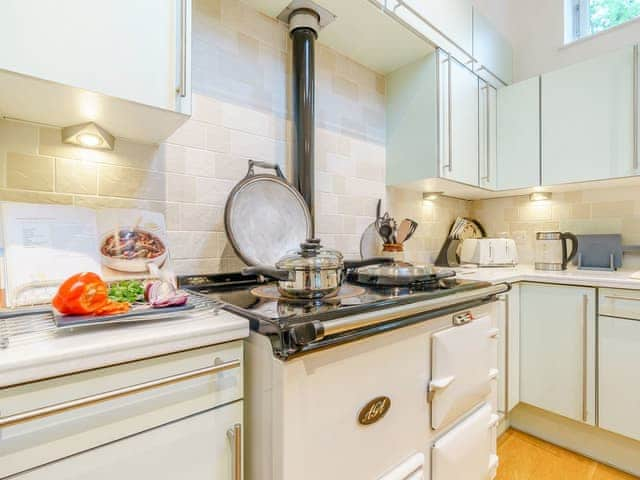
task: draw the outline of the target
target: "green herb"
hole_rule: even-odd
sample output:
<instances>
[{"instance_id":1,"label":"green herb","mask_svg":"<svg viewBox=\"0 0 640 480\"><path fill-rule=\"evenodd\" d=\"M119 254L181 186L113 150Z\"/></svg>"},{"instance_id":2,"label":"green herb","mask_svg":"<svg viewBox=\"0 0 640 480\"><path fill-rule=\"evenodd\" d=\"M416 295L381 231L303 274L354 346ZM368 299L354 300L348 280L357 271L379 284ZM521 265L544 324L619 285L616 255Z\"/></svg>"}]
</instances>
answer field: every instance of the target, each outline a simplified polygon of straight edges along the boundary
<instances>
[{"instance_id":1,"label":"green herb","mask_svg":"<svg viewBox=\"0 0 640 480\"><path fill-rule=\"evenodd\" d=\"M125 280L118 282L112 283L109 287L108 295L111 300L119 302L127 302L132 303L143 300L144 296L144 287L141 281L135 280Z\"/></svg>"}]
</instances>

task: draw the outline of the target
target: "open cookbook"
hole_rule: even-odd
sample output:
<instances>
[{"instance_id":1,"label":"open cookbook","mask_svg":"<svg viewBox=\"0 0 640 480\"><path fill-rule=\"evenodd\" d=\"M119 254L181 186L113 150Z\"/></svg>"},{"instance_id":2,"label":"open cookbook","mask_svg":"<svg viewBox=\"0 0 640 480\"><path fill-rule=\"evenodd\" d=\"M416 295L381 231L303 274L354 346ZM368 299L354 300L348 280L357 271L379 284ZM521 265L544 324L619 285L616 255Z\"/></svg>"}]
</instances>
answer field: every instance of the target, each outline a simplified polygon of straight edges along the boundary
<instances>
[{"instance_id":1,"label":"open cookbook","mask_svg":"<svg viewBox=\"0 0 640 480\"><path fill-rule=\"evenodd\" d=\"M149 277L154 265L160 268L168 268L169 255L164 217L161 213L132 209L103 209L99 210L70 206L1 202L0 212L4 258L3 281L5 292L5 305L11 307L47 303L55 293L58 286L63 280L75 273L85 271L98 273L105 281Z\"/></svg>"}]
</instances>

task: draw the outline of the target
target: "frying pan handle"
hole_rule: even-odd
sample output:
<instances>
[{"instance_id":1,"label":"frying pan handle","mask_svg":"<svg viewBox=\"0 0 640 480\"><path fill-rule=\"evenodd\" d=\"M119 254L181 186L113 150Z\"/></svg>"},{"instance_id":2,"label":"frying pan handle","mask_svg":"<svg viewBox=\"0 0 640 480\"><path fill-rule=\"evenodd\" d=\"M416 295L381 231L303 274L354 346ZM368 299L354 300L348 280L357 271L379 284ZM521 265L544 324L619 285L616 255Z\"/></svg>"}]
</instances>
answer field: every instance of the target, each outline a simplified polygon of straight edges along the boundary
<instances>
[{"instance_id":1,"label":"frying pan handle","mask_svg":"<svg viewBox=\"0 0 640 480\"><path fill-rule=\"evenodd\" d=\"M258 265L256 266L242 268L241 274L246 276L253 275L262 275L280 281L285 281L289 280L289 272L264 265Z\"/></svg>"},{"instance_id":2,"label":"frying pan handle","mask_svg":"<svg viewBox=\"0 0 640 480\"><path fill-rule=\"evenodd\" d=\"M394 258L384 257L372 257L367 259L359 260L344 260L344 269L352 269L370 265L389 264L394 262Z\"/></svg>"},{"instance_id":3,"label":"frying pan handle","mask_svg":"<svg viewBox=\"0 0 640 480\"><path fill-rule=\"evenodd\" d=\"M248 171L246 175L248 177L255 175L254 167L258 167L266 169L270 169L275 170L277 176L282 179L286 179L280 167L277 163L270 163L261 161L249 160L248 162L249 168L248 166Z\"/></svg>"}]
</instances>

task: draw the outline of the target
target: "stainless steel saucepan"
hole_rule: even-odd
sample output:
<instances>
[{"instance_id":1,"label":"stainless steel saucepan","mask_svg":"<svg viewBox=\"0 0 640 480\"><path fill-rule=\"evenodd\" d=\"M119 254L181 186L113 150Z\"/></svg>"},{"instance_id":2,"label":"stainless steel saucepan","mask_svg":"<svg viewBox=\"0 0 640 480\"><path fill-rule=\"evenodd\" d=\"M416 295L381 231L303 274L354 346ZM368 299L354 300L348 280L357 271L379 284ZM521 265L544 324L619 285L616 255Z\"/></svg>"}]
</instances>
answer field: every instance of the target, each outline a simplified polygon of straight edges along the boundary
<instances>
[{"instance_id":1,"label":"stainless steel saucepan","mask_svg":"<svg viewBox=\"0 0 640 480\"><path fill-rule=\"evenodd\" d=\"M345 279L347 270L369 265L388 263L394 262L392 258L372 258L356 261L345 261L341 253L335 250L323 248L318 239L309 239L300 245L300 249L285 256L276 263L275 267L267 265L258 265L243 269L242 273L246 275L262 275L278 280L278 291L285 297L300 299L317 299L336 294Z\"/></svg>"}]
</instances>

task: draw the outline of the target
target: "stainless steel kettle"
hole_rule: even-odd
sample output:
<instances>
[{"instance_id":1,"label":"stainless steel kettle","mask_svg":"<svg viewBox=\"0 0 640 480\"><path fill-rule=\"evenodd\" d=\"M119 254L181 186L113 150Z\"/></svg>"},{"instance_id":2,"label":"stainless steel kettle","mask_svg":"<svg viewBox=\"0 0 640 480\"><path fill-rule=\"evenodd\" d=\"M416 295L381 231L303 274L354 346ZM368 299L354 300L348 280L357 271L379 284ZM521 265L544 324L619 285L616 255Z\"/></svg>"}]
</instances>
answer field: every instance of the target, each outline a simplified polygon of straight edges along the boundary
<instances>
[{"instance_id":1,"label":"stainless steel kettle","mask_svg":"<svg viewBox=\"0 0 640 480\"><path fill-rule=\"evenodd\" d=\"M578 239L574 234L567 232L536 232L535 259L535 269L539 270L556 271L565 270L569 261L576 255L578 247ZM568 255L567 240L571 240L572 244L570 253Z\"/></svg>"}]
</instances>

